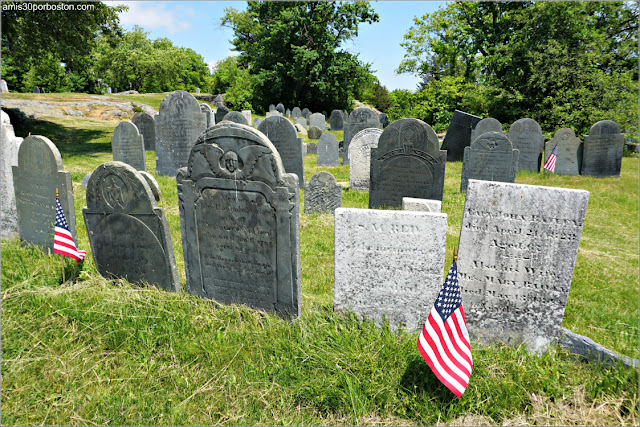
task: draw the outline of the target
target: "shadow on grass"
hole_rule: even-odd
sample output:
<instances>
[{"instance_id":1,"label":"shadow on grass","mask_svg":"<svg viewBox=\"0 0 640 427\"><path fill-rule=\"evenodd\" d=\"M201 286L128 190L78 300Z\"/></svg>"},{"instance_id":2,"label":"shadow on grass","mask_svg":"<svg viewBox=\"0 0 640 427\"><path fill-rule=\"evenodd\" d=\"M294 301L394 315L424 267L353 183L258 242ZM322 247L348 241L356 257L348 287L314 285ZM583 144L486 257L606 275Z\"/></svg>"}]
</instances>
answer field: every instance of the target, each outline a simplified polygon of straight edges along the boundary
<instances>
[{"instance_id":1,"label":"shadow on grass","mask_svg":"<svg viewBox=\"0 0 640 427\"><path fill-rule=\"evenodd\" d=\"M415 356L410 359L406 369L400 380L400 386L404 388L407 393L416 395L427 394L432 401L439 406L443 407L448 405L457 400L457 397L436 377L422 357Z\"/></svg>"}]
</instances>

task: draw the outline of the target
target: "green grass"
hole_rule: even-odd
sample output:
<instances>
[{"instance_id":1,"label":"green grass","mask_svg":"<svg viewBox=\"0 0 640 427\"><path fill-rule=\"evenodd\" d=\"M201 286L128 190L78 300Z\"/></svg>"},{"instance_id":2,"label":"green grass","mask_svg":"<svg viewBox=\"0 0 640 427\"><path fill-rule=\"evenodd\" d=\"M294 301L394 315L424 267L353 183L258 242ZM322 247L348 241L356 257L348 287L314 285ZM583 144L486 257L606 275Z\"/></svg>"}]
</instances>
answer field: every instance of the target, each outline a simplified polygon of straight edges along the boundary
<instances>
[{"instance_id":1,"label":"green grass","mask_svg":"<svg viewBox=\"0 0 640 427\"><path fill-rule=\"evenodd\" d=\"M2 424L49 424L184 425L191 424L482 424L638 424L638 370L608 369L577 361L561 349L538 357L521 348L473 344L474 370L468 390L459 401L437 381L415 348L416 335L401 331L394 333L357 318L333 313L334 216L304 213L301 190L300 243L302 267L302 313L299 319L288 321L241 306L222 305L184 293L179 294L102 279L96 272L90 252L81 268L71 260L66 260L67 283L61 283L60 259L14 242L2 242ZM629 357L638 357L638 158L624 157L621 178L562 177L554 175L521 173L515 182L590 190L590 199L563 325ZM47 135L60 149L66 169L72 172L79 247L90 250L81 210L86 203L80 179L100 163L111 160L110 136L117 123L66 118L35 121L32 133ZM459 237L465 194L458 193L462 163L447 163L443 204L448 220L446 265ZM185 283L176 183L174 178L156 177L162 190L162 205L168 220L181 282ZM305 181L320 170L330 171L340 181L348 181L348 166L318 167L316 155L305 158ZM343 207L367 208L369 198L366 192L344 190ZM147 153L147 170L155 176L155 153Z\"/></svg>"}]
</instances>

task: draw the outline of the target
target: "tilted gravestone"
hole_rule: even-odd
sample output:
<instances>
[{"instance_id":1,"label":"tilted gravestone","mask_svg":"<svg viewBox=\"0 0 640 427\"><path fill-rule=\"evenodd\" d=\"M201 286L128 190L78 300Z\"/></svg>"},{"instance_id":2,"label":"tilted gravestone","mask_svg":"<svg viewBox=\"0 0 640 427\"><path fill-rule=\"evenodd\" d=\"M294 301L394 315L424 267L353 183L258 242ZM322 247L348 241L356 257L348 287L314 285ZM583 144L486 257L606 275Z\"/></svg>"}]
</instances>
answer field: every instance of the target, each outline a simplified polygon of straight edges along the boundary
<instances>
[{"instance_id":1,"label":"tilted gravestone","mask_svg":"<svg viewBox=\"0 0 640 427\"><path fill-rule=\"evenodd\" d=\"M349 173L349 190L356 190L369 191L370 179L371 149L378 146L378 141L382 133L382 129L370 128L361 131L353 137L349 146L349 156L350 160Z\"/></svg>"},{"instance_id":2,"label":"tilted gravestone","mask_svg":"<svg viewBox=\"0 0 640 427\"><path fill-rule=\"evenodd\" d=\"M480 117L457 110L455 110L451 121L446 133L441 149L443 150L447 150L447 161L460 161L463 159L464 149L470 145L471 141L471 133L473 129L481 119Z\"/></svg>"},{"instance_id":3,"label":"tilted gravestone","mask_svg":"<svg viewBox=\"0 0 640 427\"><path fill-rule=\"evenodd\" d=\"M542 153L544 145L544 136L539 125L535 120L528 118L522 118L513 123L509 130L508 137L513 144L513 148L519 150L518 171L523 170L527 170L536 172L540 172L540 165L542 158Z\"/></svg>"},{"instance_id":4,"label":"tilted gravestone","mask_svg":"<svg viewBox=\"0 0 640 427\"><path fill-rule=\"evenodd\" d=\"M275 108L279 113L284 114L285 110L284 105L281 103L279 103Z\"/></svg>"},{"instance_id":5,"label":"tilted gravestone","mask_svg":"<svg viewBox=\"0 0 640 427\"><path fill-rule=\"evenodd\" d=\"M135 124L143 138L145 151L155 151L155 123L154 119L150 114L144 113L137 113L133 115L131 121Z\"/></svg>"},{"instance_id":6,"label":"tilted gravestone","mask_svg":"<svg viewBox=\"0 0 640 427\"><path fill-rule=\"evenodd\" d=\"M194 96L185 91L175 91L166 96L161 103L158 114L155 119L156 131L156 170L158 175L175 176L178 169L186 165L190 151L197 138L206 128L206 115L201 112L199 103Z\"/></svg>"},{"instance_id":7,"label":"tilted gravestone","mask_svg":"<svg viewBox=\"0 0 640 427\"><path fill-rule=\"evenodd\" d=\"M278 152L286 172L295 174L298 178L300 187L304 185L304 165L302 151L302 139L298 138L295 129L289 120L283 117L277 116L266 118L257 129L264 134L275 147Z\"/></svg>"},{"instance_id":8,"label":"tilted gravestone","mask_svg":"<svg viewBox=\"0 0 640 427\"><path fill-rule=\"evenodd\" d=\"M554 173L561 175L579 175L583 156L583 144L579 137L577 137L572 129L568 128L562 128L555 132L553 138L545 143L545 164L557 144L557 150L555 168Z\"/></svg>"},{"instance_id":9,"label":"tilted gravestone","mask_svg":"<svg viewBox=\"0 0 640 427\"><path fill-rule=\"evenodd\" d=\"M343 164L347 166L350 162L349 155L349 145L353 137L362 130L369 128L373 128L382 129L382 126L375 112L368 108L364 107L360 107L355 110L349 115L348 119L344 124L344 149Z\"/></svg>"},{"instance_id":10,"label":"tilted gravestone","mask_svg":"<svg viewBox=\"0 0 640 427\"><path fill-rule=\"evenodd\" d=\"M230 111L227 107L222 105L223 106L218 106L215 115L215 123L220 123L223 119Z\"/></svg>"},{"instance_id":11,"label":"tilted gravestone","mask_svg":"<svg viewBox=\"0 0 640 427\"><path fill-rule=\"evenodd\" d=\"M294 107L292 111L292 118L296 118L301 117L301 111L299 107Z\"/></svg>"},{"instance_id":12,"label":"tilted gravestone","mask_svg":"<svg viewBox=\"0 0 640 427\"><path fill-rule=\"evenodd\" d=\"M415 198L403 197L402 202L402 210L413 211L435 212L437 213L441 212L442 203L440 200L420 199Z\"/></svg>"},{"instance_id":13,"label":"tilted gravestone","mask_svg":"<svg viewBox=\"0 0 640 427\"><path fill-rule=\"evenodd\" d=\"M343 130L344 126L344 118L343 114L341 110L333 110L331 113L329 120L330 128L332 130Z\"/></svg>"},{"instance_id":14,"label":"tilted gravestone","mask_svg":"<svg viewBox=\"0 0 640 427\"><path fill-rule=\"evenodd\" d=\"M276 110L276 106L274 104L270 104L268 108L268 110L269 112L274 111Z\"/></svg>"},{"instance_id":15,"label":"tilted gravestone","mask_svg":"<svg viewBox=\"0 0 640 427\"><path fill-rule=\"evenodd\" d=\"M204 104L200 104L200 108L202 113L206 114L206 126L207 128L211 126L215 125L216 121L215 120L215 114L212 108L207 104L202 103Z\"/></svg>"},{"instance_id":16,"label":"tilted gravestone","mask_svg":"<svg viewBox=\"0 0 640 427\"><path fill-rule=\"evenodd\" d=\"M470 333L483 339L510 341L525 341L530 349L543 349L550 340L559 337L588 202L589 192L582 190L470 180L466 197L459 243L458 270L464 308Z\"/></svg>"},{"instance_id":17,"label":"tilted gravestone","mask_svg":"<svg viewBox=\"0 0 640 427\"><path fill-rule=\"evenodd\" d=\"M244 116L247 121L247 124L251 124L252 122L252 111L250 110L242 110L241 112Z\"/></svg>"},{"instance_id":18,"label":"tilted gravestone","mask_svg":"<svg viewBox=\"0 0 640 427\"><path fill-rule=\"evenodd\" d=\"M308 122L306 118L302 117L296 117L298 118L294 118L294 124L297 124L305 128L305 130L308 126Z\"/></svg>"},{"instance_id":19,"label":"tilted gravestone","mask_svg":"<svg viewBox=\"0 0 640 427\"><path fill-rule=\"evenodd\" d=\"M389 125L389 121L388 116L384 113L380 112L378 116L380 122L382 126L382 128L384 128Z\"/></svg>"},{"instance_id":20,"label":"tilted gravestone","mask_svg":"<svg viewBox=\"0 0 640 427\"><path fill-rule=\"evenodd\" d=\"M28 243L40 246L46 251L53 251L54 226L56 215L56 189L59 189L59 199L69 226L70 231L75 241L75 213L72 182L70 173L64 170L60 154L57 148L47 137L33 135L24 139L19 148L18 155L18 166L12 166L13 181L20 238Z\"/></svg>"},{"instance_id":21,"label":"tilted gravestone","mask_svg":"<svg viewBox=\"0 0 640 427\"><path fill-rule=\"evenodd\" d=\"M447 215L442 213L370 210L366 209L341 208L335 210L335 273L334 310L339 312L350 311L374 320L378 325L383 325L383 319L389 322L389 326L395 330L401 325L412 331L422 327L441 287L444 267L447 226Z\"/></svg>"},{"instance_id":22,"label":"tilted gravestone","mask_svg":"<svg viewBox=\"0 0 640 427\"><path fill-rule=\"evenodd\" d=\"M620 176L621 163L624 146L624 135L620 132L620 128L614 121L604 120L598 122L591 127L589 134L584 139L583 157L581 174L588 176Z\"/></svg>"},{"instance_id":23,"label":"tilted gravestone","mask_svg":"<svg viewBox=\"0 0 640 427\"><path fill-rule=\"evenodd\" d=\"M246 118L242 113L234 111L232 111L228 113L223 117L223 121L230 121L236 123L243 124L248 126L250 122L247 122Z\"/></svg>"},{"instance_id":24,"label":"tilted gravestone","mask_svg":"<svg viewBox=\"0 0 640 427\"><path fill-rule=\"evenodd\" d=\"M262 119L258 117L257 117L253 119L253 126L254 128L258 128L259 124L264 120Z\"/></svg>"},{"instance_id":25,"label":"tilted gravestone","mask_svg":"<svg viewBox=\"0 0 640 427\"><path fill-rule=\"evenodd\" d=\"M139 172L145 180L149 186L156 201L160 201L161 197L161 191L159 185L155 179L152 175L145 171L139 171Z\"/></svg>"},{"instance_id":26,"label":"tilted gravestone","mask_svg":"<svg viewBox=\"0 0 640 427\"><path fill-rule=\"evenodd\" d=\"M341 207L342 199L342 186L338 183L333 175L326 171L322 171L315 174L305 186L304 195L305 213L310 212L328 213L333 214L336 208Z\"/></svg>"},{"instance_id":27,"label":"tilted gravestone","mask_svg":"<svg viewBox=\"0 0 640 427\"><path fill-rule=\"evenodd\" d=\"M311 113L309 109L305 107L302 111L300 115L306 119L308 119Z\"/></svg>"},{"instance_id":28,"label":"tilted gravestone","mask_svg":"<svg viewBox=\"0 0 640 427\"><path fill-rule=\"evenodd\" d=\"M307 136L308 134L307 130L301 125L297 123L294 126L297 132L302 135Z\"/></svg>"},{"instance_id":29,"label":"tilted gravestone","mask_svg":"<svg viewBox=\"0 0 640 427\"><path fill-rule=\"evenodd\" d=\"M503 132L502 125L497 119L493 118L484 118L477 123L475 127L471 132L471 143L477 138L484 133L489 132Z\"/></svg>"},{"instance_id":30,"label":"tilted gravestone","mask_svg":"<svg viewBox=\"0 0 640 427\"><path fill-rule=\"evenodd\" d=\"M507 182L513 183L515 180L519 156L519 151L513 148L512 144L506 135L501 132L485 132L472 142L470 146L465 148L461 178L460 192L466 191L469 179L492 181Z\"/></svg>"},{"instance_id":31,"label":"tilted gravestone","mask_svg":"<svg viewBox=\"0 0 640 427\"><path fill-rule=\"evenodd\" d=\"M115 161L102 164L94 170L89 181L86 194L86 207L82 210L95 264L98 271L104 278L124 278L133 283L143 281L167 290L179 291L180 289L175 259L168 225L162 209L156 206L156 198L143 174L125 163Z\"/></svg>"},{"instance_id":32,"label":"tilted gravestone","mask_svg":"<svg viewBox=\"0 0 640 427\"><path fill-rule=\"evenodd\" d=\"M314 126L318 127L322 131L326 130L325 121L325 117L323 114L319 113L314 113L309 116L309 126Z\"/></svg>"},{"instance_id":33,"label":"tilted gravestone","mask_svg":"<svg viewBox=\"0 0 640 427\"><path fill-rule=\"evenodd\" d=\"M307 133L309 139L318 140L321 136L323 134L322 130L315 126L310 126L310 127Z\"/></svg>"},{"instance_id":34,"label":"tilted gravestone","mask_svg":"<svg viewBox=\"0 0 640 427\"><path fill-rule=\"evenodd\" d=\"M328 132L322 134L319 139L317 146L317 156L318 154L317 162L318 166L339 166L338 142L334 134Z\"/></svg>"},{"instance_id":35,"label":"tilted gravestone","mask_svg":"<svg viewBox=\"0 0 640 427\"><path fill-rule=\"evenodd\" d=\"M143 137L139 132L137 127L130 121L122 121L117 125L111 138L111 144L112 148L113 160L123 162L133 167L137 170L146 171L146 163Z\"/></svg>"},{"instance_id":36,"label":"tilted gravestone","mask_svg":"<svg viewBox=\"0 0 640 427\"><path fill-rule=\"evenodd\" d=\"M446 152L439 149L439 144L437 136L431 127L420 120L412 118L406 118L394 122L387 127L380 136L377 147L371 149L369 208L376 208L380 207L397 208L401 207L403 197L411 197L438 200L442 200L446 160Z\"/></svg>"},{"instance_id":37,"label":"tilted gravestone","mask_svg":"<svg viewBox=\"0 0 640 427\"><path fill-rule=\"evenodd\" d=\"M193 149L188 168L180 169L177 179L182 236L188 292L225 303L238 303L288 316L298 317L300 310L300 297L299 192L296 174L286 174L277 150L262 132L227 121L211 128L201 135Z\"/></svg>"},{"instance_id":38,"label":"tilted gravestone","mask_svg":"<svg viewBox=\"0 0 640 427\"><path fill-rule=\"evenodd\" d=\"M18 156L19 148L24 138L16 137L8 115L3 111L1 111L0 148L0 194L1 198L0 207L0 231L2 239L12 239L18 237L19 233L14 186L13 172L12 168L18 165Z\"/></svg>"}]
</instances>

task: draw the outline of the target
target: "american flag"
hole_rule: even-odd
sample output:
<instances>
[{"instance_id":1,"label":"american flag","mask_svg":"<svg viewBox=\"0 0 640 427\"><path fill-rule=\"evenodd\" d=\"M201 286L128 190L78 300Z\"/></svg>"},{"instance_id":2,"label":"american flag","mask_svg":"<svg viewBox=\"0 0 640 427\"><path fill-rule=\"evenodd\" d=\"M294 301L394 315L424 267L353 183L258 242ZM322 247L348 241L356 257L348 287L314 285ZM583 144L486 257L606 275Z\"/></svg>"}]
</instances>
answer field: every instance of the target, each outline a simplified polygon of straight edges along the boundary
<instances>
[{"instance_id":1,"label":"american flag","mask_svg":"<svg viewBox=\"0 0 640 427\"><path fill-rule=\"evenodd\" d=\"M455 260L418 339L417 346L422 356L438 379L459 398L465 391L469 381L473 365L469 337L466 324L457 274L457 266Z\"/></svg>"},{"instance_id":2,"label":"american flag","mask_svg":"<svg viewBox=\"0 0 640 427\"><path fill-rule=\"evenodd\" d=\"M71 234L58 197L56 197L56 216L53 252L73 258L78 262L86 257L86 251L77 249L76 245Z\"/></svg>"},{"instance_id":3,"label":"american flag","mask_svg":"<svg viewBox=\"0 0 640 427\"><path fill-rule=\"evenodd\" d=\"M543 168L550 171L550 172L554 173L555 169L556 162L557 156L557 143L544 165Z\"/></svg>"}]
</instances>

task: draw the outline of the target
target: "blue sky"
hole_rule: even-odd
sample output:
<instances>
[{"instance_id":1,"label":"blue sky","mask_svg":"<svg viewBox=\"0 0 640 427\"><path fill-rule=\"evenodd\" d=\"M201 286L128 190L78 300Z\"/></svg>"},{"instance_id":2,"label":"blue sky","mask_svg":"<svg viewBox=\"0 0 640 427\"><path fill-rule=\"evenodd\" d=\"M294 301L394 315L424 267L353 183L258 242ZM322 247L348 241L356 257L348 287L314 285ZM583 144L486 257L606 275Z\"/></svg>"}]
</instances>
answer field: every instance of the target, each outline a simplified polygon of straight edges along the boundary
<instances>
[{"instance_id":1,"label":"blue sky","mask_svg":"<svg viewBox=\"0 0 640 427\"><path fill-rule=\"evenodd\" d=\"M232 54L230 40L233 36L232 29L220 27L220 21L226 7L231 7L241 10L246 9L246 2L241 1L115 1L104 1L108 5L123 4L129 5L129 11L120 15L121 23L126 29L131 29L136 24L144 28L152 39L163 37L170 39L177 46L190 48L197 51L210 65ZM373 7L380 16L380 21L373 24L361 24L359 28L359 37L344 45L345 49L353 53L358 53L361 60L370 63L381 83L391 90L400 88L414 90L419 80L417 77L408 74L398 75L394 72L404 56L404 50L400 45L404 35L413 23L414 16L422 16L426 13L431 13L447 3L435 1L371 1Z\"/></svg>"}]
</instances>

